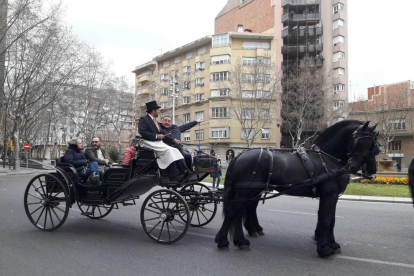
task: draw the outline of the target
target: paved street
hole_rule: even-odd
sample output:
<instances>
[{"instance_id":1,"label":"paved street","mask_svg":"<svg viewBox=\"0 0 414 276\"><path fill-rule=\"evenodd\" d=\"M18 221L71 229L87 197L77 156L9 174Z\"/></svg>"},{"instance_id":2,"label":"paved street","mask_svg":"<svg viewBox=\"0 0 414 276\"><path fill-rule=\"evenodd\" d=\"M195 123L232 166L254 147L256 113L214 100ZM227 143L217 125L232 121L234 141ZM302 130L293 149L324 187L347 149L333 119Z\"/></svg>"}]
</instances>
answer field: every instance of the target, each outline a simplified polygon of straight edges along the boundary
<instances>
[{"instance_id":1,"label":"paved street","mask_svg":"<svg viewBox=\"0 0 414 276\"><path fill-rule=\"evenodd\" d=\"M81 216L77 207L71 209L67 222L58 230L52 233L39 231L27 219L23 206L23 195L26 184L34 175L0 175L0 275L100 275L292 275L414 275L414 208L408 204L369 203L365 202L340 201L338 208L336 232L337 241L342 245L342 254L326 260L321 259L317 256L315 244L311 238L316 222L317 200L285 197L269 201L264 205L260 204L259 211L260 222L265 229L266 236L258 238L250 238L252 251L248 252L241 252L232 247L230 252L220 252L215 249L214 236L221 223L221 215L217 215L213 222L203 228L191 228L185 237L176 244L169 246L156 244L149 239L142 230L139 218L140 206L126 207L113 211L108 217L97 221Z\"/></svg>"}]
</instances>

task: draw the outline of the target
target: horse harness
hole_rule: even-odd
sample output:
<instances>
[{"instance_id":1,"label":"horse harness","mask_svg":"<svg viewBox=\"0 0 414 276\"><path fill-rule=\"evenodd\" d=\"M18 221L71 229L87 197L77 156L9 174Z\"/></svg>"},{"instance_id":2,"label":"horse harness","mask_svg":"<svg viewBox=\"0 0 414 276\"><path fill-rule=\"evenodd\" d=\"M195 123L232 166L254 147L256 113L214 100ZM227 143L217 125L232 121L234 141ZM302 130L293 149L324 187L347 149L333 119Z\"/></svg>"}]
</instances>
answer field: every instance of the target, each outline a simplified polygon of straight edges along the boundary
<instances>
[{"instance_id":1,"label":"horse harness","mask_svg":"<svg viewBox=\"0 0 414 276\"><path fill-rule=\"evenodd\" d=\"M324 156L328 157L339 163L342 168L345 162L328 154L321 150L317 145L313 145L310 151L300 146L296 151L296 152L300 158L309 178L303 181L291 184L281 185L270 185L270 180L272 176L273 167L274 163L272 150L260 148L260 153L254 170L250 178L249 182L236 182L235 184L236 188L248 188L265 189L255 198L250 200L264 200L280 196L303 187L311 187L313 197L316 198L317 194L316 185L320 183L339 176L348 173L344 168L333 170L329 169L323 157ZM265 150L269 156L269 172L266 182L259 182L253 181L255 177ZM315 171L315 166L308 154L308 152L316 152L318 155L325 172L321 174L317 175ZM268 193L281 187L290 187L290 189L285 190L271 196L266 197ZM235 158L234 162L236 162L240 154Z\"/></svg>"}]
</instances>

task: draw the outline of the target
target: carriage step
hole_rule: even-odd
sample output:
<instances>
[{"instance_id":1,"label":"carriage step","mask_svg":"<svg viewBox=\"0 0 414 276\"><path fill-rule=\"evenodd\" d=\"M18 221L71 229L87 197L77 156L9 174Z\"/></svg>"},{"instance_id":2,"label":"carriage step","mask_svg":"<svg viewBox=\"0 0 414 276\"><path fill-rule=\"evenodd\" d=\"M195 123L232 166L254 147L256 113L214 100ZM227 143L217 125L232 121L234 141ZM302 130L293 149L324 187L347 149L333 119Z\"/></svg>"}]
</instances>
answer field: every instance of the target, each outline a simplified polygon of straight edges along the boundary
<instances>
[{"instance_id":1,"label":"carriage step","mask_svg":"<svg viewBox=\"0 0 414 276\"><path fill-rule=\"evenodd\" d=\"M91 212L82 212L81 215L84 216L93 216L93 213Z\"/></svg>"},{"instance_id":2,"label":"carriage step","mask_svg":"<svg viewBox=\"0 0 414 276\"><path fill-rule=\"evenodd\" d=\"M136 204L134 203L127 203L123 202L123 204L122 202L123 206L131 206Z\"/></svg>"}]
</instances>

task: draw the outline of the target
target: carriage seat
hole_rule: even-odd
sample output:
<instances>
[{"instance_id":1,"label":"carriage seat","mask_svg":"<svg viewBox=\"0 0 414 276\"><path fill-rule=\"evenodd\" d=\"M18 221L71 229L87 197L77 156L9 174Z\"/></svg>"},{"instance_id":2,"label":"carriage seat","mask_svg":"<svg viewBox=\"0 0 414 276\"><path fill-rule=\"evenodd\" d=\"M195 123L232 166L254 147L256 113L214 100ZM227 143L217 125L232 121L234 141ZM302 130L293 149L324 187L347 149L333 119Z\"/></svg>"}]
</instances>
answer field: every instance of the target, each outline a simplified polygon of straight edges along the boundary
<instances>
[{"instance_id":1,"label":"carriage seat","mask_svg":"<svg viewBox=\"0 0 414 276\"><path fill-rule=\"evenodd\" d=\"M68 163L65 163L64 157L63 156L56 159L56 166L64 171L68 174L72 181L77 182L79 182L79 178L77 174L77 172L74 166Z\"/></svg>"}]
</instances>

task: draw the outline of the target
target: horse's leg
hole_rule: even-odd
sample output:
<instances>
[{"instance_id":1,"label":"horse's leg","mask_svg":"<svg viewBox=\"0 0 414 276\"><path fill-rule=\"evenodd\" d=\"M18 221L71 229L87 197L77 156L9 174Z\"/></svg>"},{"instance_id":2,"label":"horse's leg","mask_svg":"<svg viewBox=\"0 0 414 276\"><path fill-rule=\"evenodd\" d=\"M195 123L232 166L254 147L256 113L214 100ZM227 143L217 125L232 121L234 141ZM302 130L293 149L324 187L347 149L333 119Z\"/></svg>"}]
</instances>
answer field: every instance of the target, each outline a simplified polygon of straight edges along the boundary
<instances>
[{"instance_id":1,"label":"horse's leg","mask_svg":"<svg viewBox=\"0 0 414 276\"><path fill-rule=\"evenodd\" d=\"M224 219L222 226L217 234L215 238L215 241L219 250L228 250L229 248L229 244L228 237L229 231L234 222L235 217L235 213L234 211L231 203L229 203L223 211Z\"/></svg>"},{"instance_id":2,"label":"horse's leg","mask_svg":"<svg viewBox=\"0 0 414 276\"><path fill-rule=\"evenodd\" d=\"M254 203L254 208L252 212L253 224L253 225L257 232L259 236L263 236L264 234L263 229L260 225L258 221L257 213L257 209L259 202L260 201L258 201Z\"/></svg>"},{"instance_id":3,"label":"horse's leg","mask_svg":"<svg viewBox=\"0 0 414 276\"><path fill-rule=\"evenodd\" d=\"M255 208L255 202L247 202L246 205L246 217L244 222L244 226L246 229L250 237L257 237L260 235L257 233L257 229L255 228L254 221L254 217L256 209Z\"/></svg>"},{"instance_id":4,"label":"horse's leg","mask_svg":"<svg viewBox=\"0 0 414 276\"><path fill-rule=\"evenodd\" d=\"M315 241L318 241L320 233L320 221L321 213L322 205L321 207L322 201L323 200L319 200L319 205L318 214L317 225L315 230L314 237L313 237Z\"/></svg>"},{"instance_id":5,"label":"horse's leg","mask_svg":"<svg viewBox=\"0 0 414 276\"><path fill-rule=\"evenodd\" d=\"M337 200L338 195L332 194L326 195L326 194L320 197L320 205L317 230L318 234L317 235L317 251L320 257L324 258L330 256L334 254L334 250L331 248L328 236L330 232L331 226L331 222L335 215L335 207Z\"/></svg>"},{"instance_id":6,"label":"horse's leg","mask_svg":"<svg viewBox=\"0 0 414 276\"><path fill-rule=\"evenodd\" d=\"M233 239L234 245L238 247L241 250L250 250L250 241L245 238L243 230L243 218L245 217L246 213L246 206L244 206L249 204L241 203L237 203L238 207L236 211L238 213L237 214L233 222Z\"/></svg>"},{"instance_id":7,"label":"horse's leg","mask_svg":"<svg viewBox=\"0 0 414 276\"><path fill-rule=\"evenodd\" d=\"M340 245L335 241L334 232L335 222L336 208L338 200L338 198L335 198L335 201L333 211L333 216L331 220L328 236L328 240L331 248L336 253L340 253Z\"/></svg>"}]
</instances>

